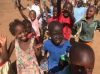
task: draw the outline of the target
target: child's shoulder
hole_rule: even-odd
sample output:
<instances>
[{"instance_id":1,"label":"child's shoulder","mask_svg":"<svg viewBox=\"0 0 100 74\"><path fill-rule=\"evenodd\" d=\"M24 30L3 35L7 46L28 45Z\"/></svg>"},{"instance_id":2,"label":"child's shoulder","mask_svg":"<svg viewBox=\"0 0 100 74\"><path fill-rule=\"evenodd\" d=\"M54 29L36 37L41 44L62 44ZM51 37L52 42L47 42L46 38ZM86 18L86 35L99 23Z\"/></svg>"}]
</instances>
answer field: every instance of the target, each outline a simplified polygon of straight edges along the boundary
<instances>
[{"instance_id":1,"label":"child's shoulder","mask_svg":"<svg viewBox=\"0 0 100 74\"><path fill-rule=\"evenodd\" d=\"M51 42L51 40L49 39L45 41L44 44L50 44Z\"/></svg>"},{"instance_id":2,"label":"child's shoulder","mask_svg":"<svg viewBox=\"0 0 100 74\"><path fill-rule=\"evenodd\" d=\"M69 40L64 40L64 44L67 45L71 45Z\"/></svg>"}]
</instances>

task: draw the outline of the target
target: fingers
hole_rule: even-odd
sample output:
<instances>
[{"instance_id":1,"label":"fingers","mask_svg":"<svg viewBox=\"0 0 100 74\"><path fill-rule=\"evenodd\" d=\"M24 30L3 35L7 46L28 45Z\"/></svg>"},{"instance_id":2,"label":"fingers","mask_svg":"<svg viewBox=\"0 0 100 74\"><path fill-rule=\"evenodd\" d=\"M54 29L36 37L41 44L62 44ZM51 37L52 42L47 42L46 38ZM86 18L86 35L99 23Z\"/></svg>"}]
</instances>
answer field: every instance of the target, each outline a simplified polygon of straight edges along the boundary
<instances>
[{"instance_id":1,"label":"fingers","mask_svg":"<svg viewBox=\"0 0 100 74\"><path fill-rule=\"evenodd\" d=\"M7 38L4 34L0 34L0 45L3 46L4 46L7 40Z\"/></svg>"}]
</instances>

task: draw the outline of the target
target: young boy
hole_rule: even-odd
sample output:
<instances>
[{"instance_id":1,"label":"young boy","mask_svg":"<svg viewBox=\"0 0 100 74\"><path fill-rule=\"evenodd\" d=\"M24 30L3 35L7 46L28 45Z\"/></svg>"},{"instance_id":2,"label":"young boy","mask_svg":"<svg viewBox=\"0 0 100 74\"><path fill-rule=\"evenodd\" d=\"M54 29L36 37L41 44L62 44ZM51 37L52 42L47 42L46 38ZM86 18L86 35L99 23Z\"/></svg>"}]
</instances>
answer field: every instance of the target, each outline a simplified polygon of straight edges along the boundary
<instances>
[{"instance_id":1,"label":"young boy","mask_svg":"<svg viewBox=\"0 0 100 74\"><path fill-rule=\"evenodd\" d=\"M100 22L99 21L94 19L95 14L96 12L96 8L94 6L90 6L87 11L86 17L80 21L76 24L76 31L77 29L77 32L82 25L81 34L80 32L79 42L85 43L86 44L91 45L91 44L93 40L94 35L94 31L98 29L100 30Z\"/></svg>"},{"instance_id":2,"label":"young boy","mask_svg":"<svg viewBox=\"0 0 100 74\"><path fill-rule=\"evenodd\" d=\"M95 58L94 52L92 48L89 46L85 44L79 43L77 43L71 47L70 52L69 59L70 57L70 71L69 69L70 73L71 74L92 74L94 66Z\"/></svg>"},{"instance_id":3,"label":"young boy","mask_svg":"<svg viewBox=\"0 0 100 74\"><path fill-rule=\"evenodd\" d=\"M49 32L51 39L50 39L46 41L45 40L44 46L44 50L49 52L50 56L49 54L48 63L48 67L49 71L48 69L49 73L47 74L52 74L53 72L53 74L57 73L58 74L59 70L60 70L59 63L60 57L65 54L68 54L69 50L71 46L69 41L65 40L64 41L63 34L63 25L56 21L54 21L50 23L48 27Z\"/></svg>"}]
</instances>

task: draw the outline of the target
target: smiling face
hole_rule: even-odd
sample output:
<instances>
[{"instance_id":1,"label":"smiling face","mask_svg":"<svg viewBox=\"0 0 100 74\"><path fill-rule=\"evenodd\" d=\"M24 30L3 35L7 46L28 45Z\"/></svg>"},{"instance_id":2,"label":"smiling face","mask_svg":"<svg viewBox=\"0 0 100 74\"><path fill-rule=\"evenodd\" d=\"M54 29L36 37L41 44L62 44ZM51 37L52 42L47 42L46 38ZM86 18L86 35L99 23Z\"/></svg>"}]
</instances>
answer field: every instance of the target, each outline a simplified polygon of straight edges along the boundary
<instances>
[{"instance_id":1,"label":"smiling face","mask_svg":"<svg viewBox=\"0 0 100 74\"><path fill-rule=\"evenodd\" d=\"M22 41L26 41L28 39L27 36L27 32L25 31L25 27L20 25L16 26L16 30L15 28L16 32L15 35L17 39L21 40Z\"/></svg>"},{"instance_id":2,"label":"smiling face","mask_svg":"<svg viewBox=\"0 0 100 74\"><path fill-rule=\"evenodd\" d=\"M68 3L66 6L66 3L63 7L63 8L64 13L63 11L64 15L63 13L64 17L67 17L72 13L73 9L73 8L72 4Z\"/></svg>"},{"instance_id":3,"label":"smiling face","mask_svg":"<svg viewBox=\"0 0 100 74\"><path fill-rule=\"evenodd\" d=\"M35 11L31 10L29 13L29 18L32 20L30 21L34 21L36 19L36 15Z\"/></svg>"},{"instance_id":4,"label":"smiling face","mask_svg":"<svg viewBox=\"0 0 100 74\"><path fill-rule=\"evenodd\" d=\"M96 12L96 9L93 7L89 7L91 8L88 8L86 16L88 18L93 18Z\"/></svg>"},{"instance_id":5,"label":"smiling face","mask_svg":"<svg viewBox=\"0 0 100 74\"><path fill-rule=\"evenodd\" d=\"M60 45L63 39L63 35L62 30L59 26L55 26L53 30L52 28L52 32L50 32L52 42L56 45Z\"/></svg>"}]
</instances>

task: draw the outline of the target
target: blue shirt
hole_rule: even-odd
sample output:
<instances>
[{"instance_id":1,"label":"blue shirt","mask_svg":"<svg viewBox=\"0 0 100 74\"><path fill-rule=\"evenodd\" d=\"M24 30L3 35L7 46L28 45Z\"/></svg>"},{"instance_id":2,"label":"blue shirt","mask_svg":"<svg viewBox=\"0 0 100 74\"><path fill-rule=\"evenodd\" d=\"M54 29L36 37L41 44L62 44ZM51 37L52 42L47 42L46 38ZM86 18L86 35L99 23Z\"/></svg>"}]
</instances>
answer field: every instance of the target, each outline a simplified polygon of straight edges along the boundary
<instances>
[{"instance_id":1,"label":"blue shirt","mask_svg":"<svg viewBox=\"0 0 100 74\"><path fill-rule=\"evenodd\" d=\"M77 7L75 8L74 9L74 16L76 21L74 22L78 22L79 21L85 16L87 9L86 7L78 7L80 8Z\"/></svg>"},{"instance_id":2,"label":"blue shirt","mask_svg":"<svg viewBox=\"0 0 100 74\"><path fill-rule=\"evenodd\" d=\"M58 46L54 45L50 39L48 40L44 43L44 50L47 50L49 53L50 54L48 60L48 68L49 70L57 66L58 66L61 55L67 54L65 53L70 51L69 50L71 46L70 42L68 41L66 41L62 44Z\"/></svg>"}]
</instances>

